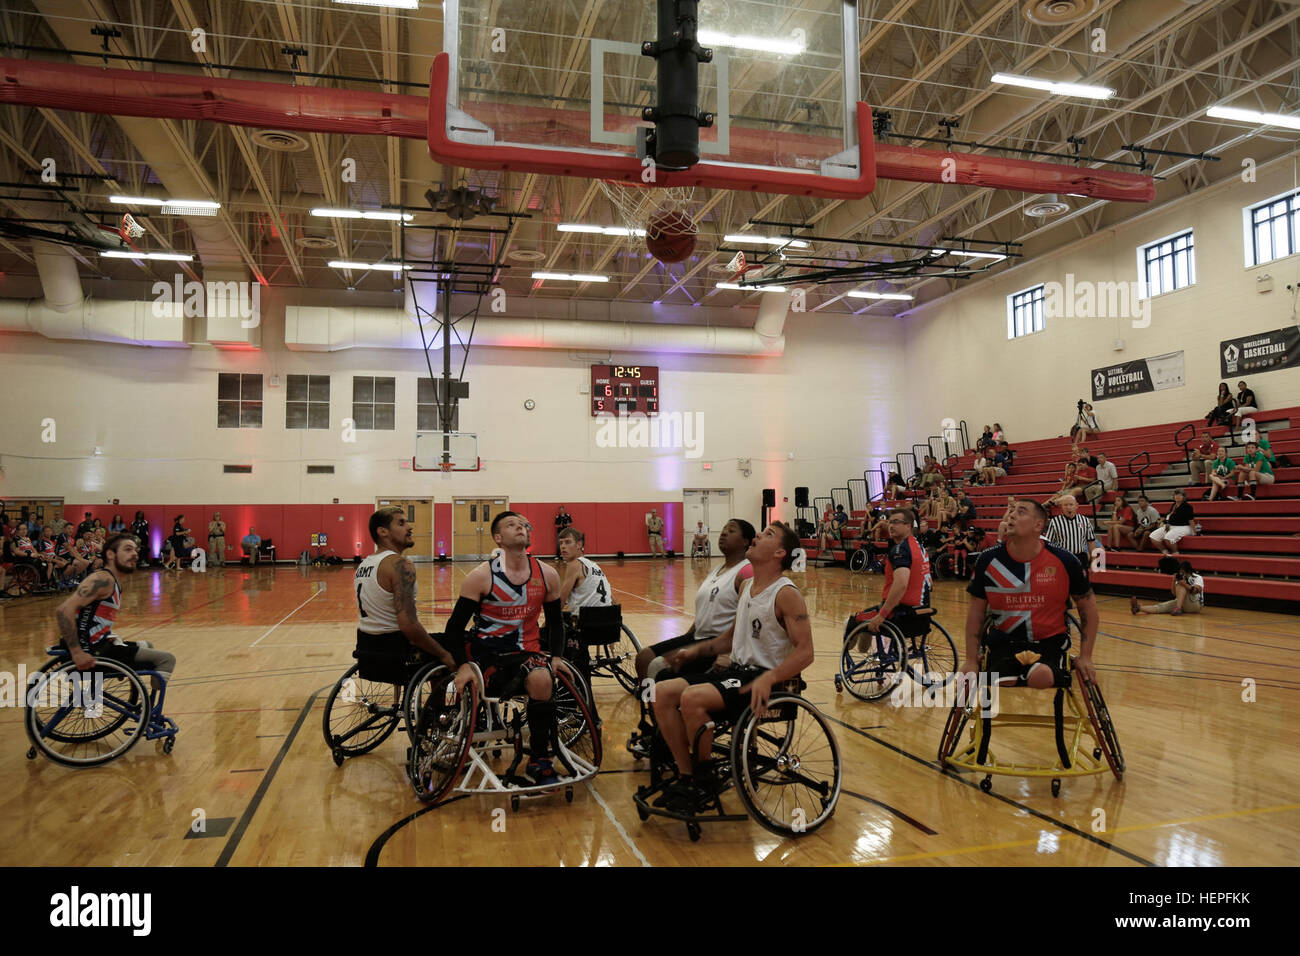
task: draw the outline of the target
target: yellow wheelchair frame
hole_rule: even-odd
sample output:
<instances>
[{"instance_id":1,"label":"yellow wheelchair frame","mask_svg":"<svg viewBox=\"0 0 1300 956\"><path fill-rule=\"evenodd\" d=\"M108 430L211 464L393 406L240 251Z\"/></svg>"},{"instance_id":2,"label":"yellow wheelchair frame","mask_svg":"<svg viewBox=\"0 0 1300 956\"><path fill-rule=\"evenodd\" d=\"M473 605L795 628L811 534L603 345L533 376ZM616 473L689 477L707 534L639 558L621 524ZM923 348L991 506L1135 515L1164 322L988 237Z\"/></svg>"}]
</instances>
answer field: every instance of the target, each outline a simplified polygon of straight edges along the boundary
<instances>
[{"instance_id":1,"label":"yellow wheelchair frame","mask_svg":"<svg viewBox=\"0 0 1300 956\"><path fill-rule=\"evenodd\" d=\"M941 769L955 768L985 773L979 787L986 793L992 790L992 774L1051 778L1052 796L1060 796L1061 778L1113 773L1117 781L1122 781L1126 763L1099 686L1076 672L1075 658L1070 657L1070 683L1054 689L1053 714L1013 714L983 715L980 692L971 691L967 702L959 699L949 713L940 744L938 758ZM1040 764L1001 763L991 751L991 737L994 726L1007 727L1053 727L1058 760L1052 765ZM985 674L986 649L981 648L979 674ZM969 740L965 748L960 747L962 733L969 726ZM998 693L1010 688L998 687Z\"/></svg>"}]
</instances>

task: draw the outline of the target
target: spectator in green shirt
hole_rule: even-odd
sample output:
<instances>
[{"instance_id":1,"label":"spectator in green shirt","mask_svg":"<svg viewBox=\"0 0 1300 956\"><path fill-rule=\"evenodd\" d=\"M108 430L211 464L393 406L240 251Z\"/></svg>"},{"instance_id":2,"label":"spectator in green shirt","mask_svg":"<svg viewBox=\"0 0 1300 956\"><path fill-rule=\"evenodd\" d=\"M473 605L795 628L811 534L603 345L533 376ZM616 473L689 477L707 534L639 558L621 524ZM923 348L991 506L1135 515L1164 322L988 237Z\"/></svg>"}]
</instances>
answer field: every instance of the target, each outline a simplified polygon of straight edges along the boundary
<instances>
[{"instance_id":1,"label":"spectator in green shirt","mask_svg":"<svg viewBox=\"0 0 1300 956\"><path fill-rule=\"evenodd\" d=\"M1235 474L1240 496L1243 500L1255 500L1254 493L1258 484L1273 484L1275 479L1268 457L1260 451L1258 443L1253 441L1246 444L1246 451L1241 464L1236 467Z\"/></svg>"},{"instance_id":2,"label":"spectator in green shirt","mask_svg":"<svg viewBox=\"0 0 1300 956\"><path fill-rule=\"evenodd\" d=\"M1206 476L1211 486L1209 491L1203 496L1205 500L1212 501L1221 493L1232 500L1226 493L1228 482L1232 480L1238 467L1237 463L1227 456L1227 451L1225 447L1219 445L1213 459L1207 462Z\"/></svg>"}]
</instances>

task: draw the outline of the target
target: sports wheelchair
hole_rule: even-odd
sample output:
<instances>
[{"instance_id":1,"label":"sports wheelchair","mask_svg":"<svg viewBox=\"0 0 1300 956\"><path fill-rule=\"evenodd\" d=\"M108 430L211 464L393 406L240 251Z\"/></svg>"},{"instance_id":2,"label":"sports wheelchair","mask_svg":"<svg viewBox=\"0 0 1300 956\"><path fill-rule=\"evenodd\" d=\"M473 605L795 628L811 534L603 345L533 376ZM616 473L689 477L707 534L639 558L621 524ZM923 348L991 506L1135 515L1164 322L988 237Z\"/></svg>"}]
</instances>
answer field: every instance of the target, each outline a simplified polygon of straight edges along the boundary
<instances>
[{"instance_id":1,"label":"sports wheelchair","mask_svg":"<svg viewBox=\"0 0 1300 956\"><path fill-rule=\"evenodd\" d=\"M708 538L702 543L696 543L692 532L692 542L691 557L694 558L700 557L707 558L711 557L711 543Z\"/></svg>"},{"instance_id":2,"label":"sports wheelchair","mask_svg":"<svg viewBox=\"0 0 1300 956\"><path fill-rule=\"evenodd\" d=\"M137 646L130 643L112 646L90 670L79 671L66 648L59 644L45 649L50 658L27 682L25 729L31 744L25 756L34 760L39 752L59 764L79 768L105 764L126 754L140 739L162 740L162 752L171 753L179 727L163 713L167 681L156 671L134 669L131 665ZM145 687L142 677L157 677L161 686L157 691Z\"/></svg>"},{"instance_id":3,"label":"sports wheelchair","mask_svg":"<svg viewBox=\"0 0 1300 956\"><path fill-rule=\"evenodd\" d=\"M489 691L478 665L471 663L475 677L453 702L449 697L454 674L438 664L426 676L428 692L420 705L407 755L407 773L417 798L433 804L451 793L508 793L512 810L518 811L521 799L544 796L563 789L566 802L573 802L574 786L597 775L602 757L601 729L592 715L590 692L576 667L563 665L553 668L555 717L550 746L562 774L556 782L536 785L514 785L510 783L529 749L530 732L526 716L527 697L520 679L496 691ZM508 768L500 766L508 758Z\"/></svg>"},{"instance_id":4,"label":"sports wheelchair","mask_svg":"<svg viewBox=\"0 0 1300 956\"><path fill-rule=\"evenodd\" d=\"M870 632L867 623L879 609L878 604L852 615L846 623L839 670L834 679L837 694L846 689L852 696L865 701L874 701L885 697L900 684L905 673L927 691L946 686L955 679L958 661L957 649L952 637L935 619L935 608L917 607L906 617L883 621L877 633Z\"/></svg>"},{"instance_id":5,"label":"sports wheelchair","mask_svg":"<svg viewBox=\"0 0 1300 956\"><path fill-rule=\"evenodd\" d=\"M1062 778L1103 774L1109 770L1119 782L1125 770L1124 757L1100 687L1077 672L1068 640L1064 649L1070 668L1054 689L1052 715L996 713L986 693L1002 690L981 687L980 693L970 693L967 701L958 700L949 712L940 743L938 757L941 769L956 768L985 773L979 787L986 793L992 790L992 774L1051 778L1051 795L1059 797ZM1050 764L1000 762L990 748L993 727L1053 727L1057 760ZM1082 627L1073 613L1067 613L1067 635L1082 634ZM988 647L982 636L979 675L985 676ZM969 727L969 741L962 747L961 735Z\"/></svg>"},{"instance_id":6,"label":"sports wheelchair","mask_svg":"<svg viewBox=\"0 0 1300 956\"><path fill-rule=\"evenodd\" d=\"M661 816L685 823L691 842L700 840L702 823L754 819L765 828L781 836L797 836L817 830L833 815L840 795L842 770L837 741L826 719L814 705L799 695L807 685L799 678L774 687L764 717L758 718L748 706L732 724L721 715L713 715L692 741L696 783L700 786L700 799L689 812L656 805L665 788L678 779L677 766L666 743L656 731L650 745L650 783L637 789L633 797L639 819ZM726 789L734 787L746 813L727 813L721 801ZM711 729L714 735L710 754L700 753L704 732Z\"/></svg>"},{"instance_id":7,"label":"sports wheelchair","mask_svg":"<svg viewBox=\"0 0 1300 956\"><path fill-rule=\"evenodd\" d=\"M577 614L566 613L566 657L581 669L588 679L600 676L613 677L628 693L636 693L637 685L634 661L642 646L631 630L623 624L620 604L601 607L579 607Z\"/></svg>"}]
</instances>

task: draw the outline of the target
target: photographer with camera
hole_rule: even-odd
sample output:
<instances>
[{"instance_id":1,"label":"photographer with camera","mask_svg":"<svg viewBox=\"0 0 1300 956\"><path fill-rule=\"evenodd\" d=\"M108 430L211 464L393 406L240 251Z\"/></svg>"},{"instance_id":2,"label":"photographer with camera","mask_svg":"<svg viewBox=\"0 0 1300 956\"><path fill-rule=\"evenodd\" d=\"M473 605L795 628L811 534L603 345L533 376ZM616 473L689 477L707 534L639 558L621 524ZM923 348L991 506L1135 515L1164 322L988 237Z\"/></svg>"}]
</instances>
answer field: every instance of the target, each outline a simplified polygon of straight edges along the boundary
<instances>
[{"instance_id":1,"label":"photographer with camera","mask_svg":"<svg viewBox=\"0 0 1300 956\"><path fill-rule=\"evenodd\" d=\"M1203 577L1195 572L1190 562L1166 556L1161 558L1158 567L1161 572L1174 575L1170 589L1175 598L1158 604L1148 605L1141 605L1135 595L1130 597L1130 610L1133 615L1144 614L1162 614L1179 615L1185 613L1200 613L1204 605L1204 584Z\"/></svg>"},{"instance_id":2,"label":"photographer with camera","mask_svg":"<svg viewBox=\"0 0 1300 956\"><path fill-rule=\"evenodd\" d=\"M1077 416L1076 421L1071 430L1070 435L1071 442L1082 442L1088 440L1089 435L1096 436L1100 431L1097 419L1091 405L1080 398L1077 404Z\"/></svg>"}]
</instances>

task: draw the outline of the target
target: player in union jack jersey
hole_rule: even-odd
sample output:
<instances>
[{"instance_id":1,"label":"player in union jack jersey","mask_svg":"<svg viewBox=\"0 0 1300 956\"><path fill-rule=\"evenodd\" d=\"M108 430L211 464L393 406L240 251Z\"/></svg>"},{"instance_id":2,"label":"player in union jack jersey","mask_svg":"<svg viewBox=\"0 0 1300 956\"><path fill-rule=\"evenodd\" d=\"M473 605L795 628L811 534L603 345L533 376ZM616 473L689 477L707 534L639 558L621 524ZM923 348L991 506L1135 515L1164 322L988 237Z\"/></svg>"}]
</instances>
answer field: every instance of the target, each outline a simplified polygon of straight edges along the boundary
<instances>
[{"instance_id":1,"label":"player in union jack jersey","mask_svg":"<svg viewBox=\"0 0 1300 956\"><path fill-rule=\"evenodd\" d=\"M1000 682L1039 688L1059 686L1068 678L1070 641L1065 616L1070 597L1075 600L1083 631L1075 667L1088 680L1097 679L1092 659L1098 625L1095 598L1079 561L1070 553L1040 538L1049 518L1041 505L1031 500L1017 500L1007 513L1008 538L1001 544L980 554L968 592L972 596L967 619L965 656L960 668L965 681L975 678L982 635L989 650L984 669Z\"/></svg>"}]
</instances>

